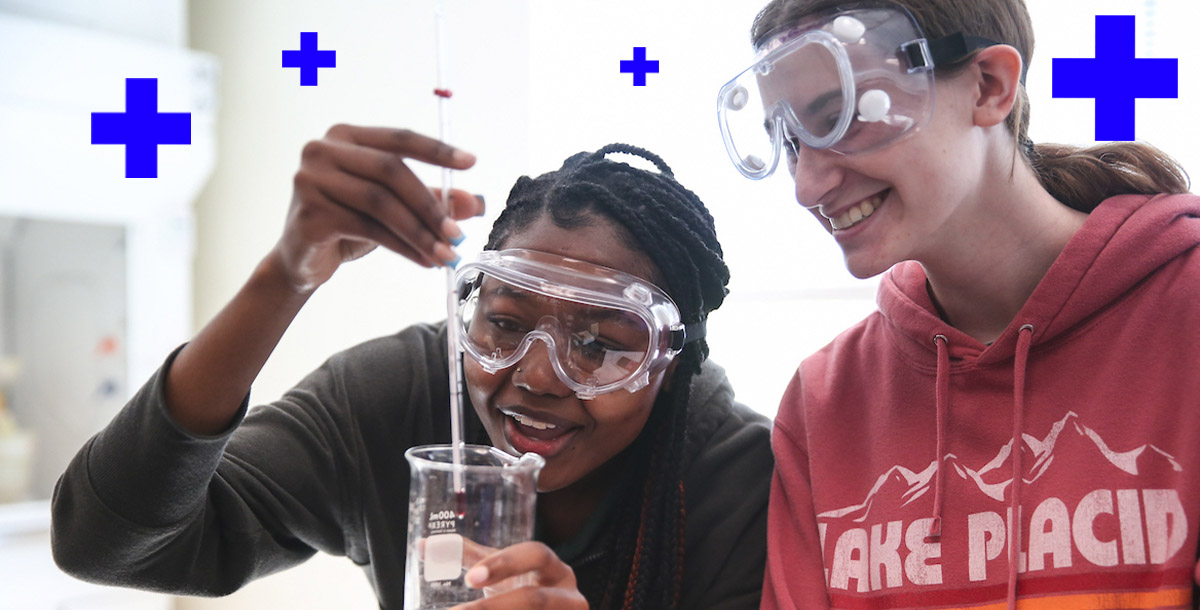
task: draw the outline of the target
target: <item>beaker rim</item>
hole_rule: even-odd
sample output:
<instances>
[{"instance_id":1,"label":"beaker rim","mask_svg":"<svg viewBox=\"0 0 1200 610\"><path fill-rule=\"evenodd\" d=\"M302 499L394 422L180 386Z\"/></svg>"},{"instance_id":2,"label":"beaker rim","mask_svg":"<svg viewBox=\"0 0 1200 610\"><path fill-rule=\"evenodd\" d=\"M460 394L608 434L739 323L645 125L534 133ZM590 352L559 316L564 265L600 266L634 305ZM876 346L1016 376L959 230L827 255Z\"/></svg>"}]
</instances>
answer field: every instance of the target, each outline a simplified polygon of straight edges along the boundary
<instances>
[{"instance_id":1,"label":"beaker rim","mask_svg":"<svg viewBox=\"0 0 1200 610\"><path fill-rule=\"evenodd\" d=\"M465 454L479 455L485 454L498 460L500 464L461 464L462 471L479 471L501 467L510 470L528 470L536 472L545 466L545 458L535 453L527 453L520 456L514 456L496 447L488 445L464 444L460 446ZM423 467L437 470L452 471L455 466L450 457L451 444L430 444L411 447L405 451L404 456L411 464L420 463ZM446 460L431 459L431 454L435 453L446 456Z\"/></svg>"}]
</instances>

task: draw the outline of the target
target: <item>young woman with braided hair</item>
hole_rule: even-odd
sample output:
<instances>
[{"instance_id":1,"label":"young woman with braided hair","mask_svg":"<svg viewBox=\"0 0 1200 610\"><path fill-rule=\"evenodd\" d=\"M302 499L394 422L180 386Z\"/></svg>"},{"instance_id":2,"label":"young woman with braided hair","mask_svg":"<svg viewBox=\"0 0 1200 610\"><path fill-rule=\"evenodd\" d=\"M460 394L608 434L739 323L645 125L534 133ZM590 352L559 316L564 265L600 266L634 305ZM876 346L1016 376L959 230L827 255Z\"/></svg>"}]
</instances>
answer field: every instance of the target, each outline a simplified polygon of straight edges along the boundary
<instances>
[{"instance_id":1,"label":"young woman with braided hair","mask_svg":"<svg viewBox=\"0 0 1200 610\"><path fill-rule=\"evenodd\" d=\"M507 206L494 225L487 247L490 251L510 247L522 232L547 216L558 227L582 227L594 222L597 217L613 219L628 234L622 239L633 249L645 252L658 270L650 275L671 294L682 312L695 312L684 322L704 322L707 312L722 302L728 277L709 214L695 195L676 182L669 167L657 156L634 146L612 144L594 153L580 153L567 160L561 169L534 179L522 177L513 188ZM602 600L595 608L678 608L682 592L686 522L685 481L690 390L685 380L699 373L709 351L703 340L688 344L675 360L674 391L660 393L658 405L632 448L627 464L645 464L649 467L625 468L618 488L623 490L603 537L607 544L599 550L610 558L603 571L593 571L590 581L579 583L592 600ZM611 153L625 153L651 160L661 173L656 174L605 159ZM542 495L539 512L554 513L552 496ZM486 387L481 373L468 371L468 379L479 378L475 388Z\"/></svg>"},{"instance_id":2,"label":"young woman with braided hair","mask_svg":"<svg viewBox=\"0 0 1200 610\"><path fill-rule=\"evenodd\" d=\"M484 587L530 572L535 584L467 604L463 608L583 608L625 610L756 608L760 598L765 554L766 505L771 465L768 421L736 402L722 369L709 361L704 331L708 316L724 299L729 276L709 213L658 156L633 146L612 145L570 157L558 171L518 180L479 260L459 268L464 310L454 322L462 329L466 443L489 444L514 454L535 451L547 459L539 483L535 541L511 546L481 560L465 576L471 586ZM482 202L460 190L444 203L406 168L405 157L464 171L475 158L435 140L402 130L340 126L306 146L284 235L232 301L189 343L177 350L110 425L85 446L60 480L53 503L54 554L63 569L89 580L197 595L223 595L260 576L300 563L318 551L349 557L366 571L383 609L403 607L409 472L403 453L411 446L450 442L445 324L420 324L336 354L279 400L247 412L248 387L300 307L342 264L382 245L428 267L457 262L451 244L460 233L453 219L481 213ZM507 274L515 268L561 288L553 295L605 290L612 283L675 322L657 328L621 309L592 309L573 299L526 291ZM642 157L658 169L643 171L611 157L617 153Z\"/></svg>"},{"instance_id":3,"label":"young woman with braided hair","mask_svg":"<svg viewBox=\"0 0 1200 610\"><path fill-rule=\"evenodd\" d=\"M1188 193L1186 174L1170 157L1143 143L1108 143L1085 149L1030 142L1024 78L1033 50L1033 29L1023 0L899 0L895 1L771 0L751 28L757 58L720 92L727 149L743 175L764 178L782 158L795 183L795 198L831 233L855 277L883 274L875 312L802 362L781 403L772 433L777 466L771 498L763 609L876 608L1195 608L1200 546L1200 374L1200 307L1200 199Z\"/></svg>"}]
</instances>

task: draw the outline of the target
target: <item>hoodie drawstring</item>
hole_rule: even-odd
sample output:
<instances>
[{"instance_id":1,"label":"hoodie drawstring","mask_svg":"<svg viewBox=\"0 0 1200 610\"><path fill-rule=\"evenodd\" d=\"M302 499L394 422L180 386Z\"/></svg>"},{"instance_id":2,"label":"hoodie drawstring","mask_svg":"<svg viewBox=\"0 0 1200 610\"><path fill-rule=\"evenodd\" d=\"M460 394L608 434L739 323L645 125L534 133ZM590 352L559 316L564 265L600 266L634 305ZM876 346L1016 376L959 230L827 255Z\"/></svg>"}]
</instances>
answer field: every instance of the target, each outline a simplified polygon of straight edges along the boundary
<instances>
[{"instance_id":1,"label":"hoodie drawstring","mask_svg":"<svg viewBox=\"0 0 1200 610\"><path fill-rule=\"evenodd\" d=\"M938 358L935 397L936 413L936 447L934 493L934 510L929 533L929 537L940 537L941 533L943 505L944 478L943 474L944 454L945 421L947 416L948 390L949 379L948 372L949 365L948 342L946 336L938 334L933 339L938 351Z\"/></svg>"},{"instance_id":2,"label":"hoodie drawstring","mask_svg":"<svg viewBox=\"0 0 1200 610\"><path fill-rule=\"evenodd\" d=\"M1034 327L1030 323L1020 327L1014 359L1013 433L1012 460L1013 475L1011 484L1010 507L1011 520L1010 525L1008 588L1007 602L1007 610L1016 610L1017 561L1021 539L1020 492L1023 482L1023 432L1025 376Z\"/></svg>"}]
</instances>

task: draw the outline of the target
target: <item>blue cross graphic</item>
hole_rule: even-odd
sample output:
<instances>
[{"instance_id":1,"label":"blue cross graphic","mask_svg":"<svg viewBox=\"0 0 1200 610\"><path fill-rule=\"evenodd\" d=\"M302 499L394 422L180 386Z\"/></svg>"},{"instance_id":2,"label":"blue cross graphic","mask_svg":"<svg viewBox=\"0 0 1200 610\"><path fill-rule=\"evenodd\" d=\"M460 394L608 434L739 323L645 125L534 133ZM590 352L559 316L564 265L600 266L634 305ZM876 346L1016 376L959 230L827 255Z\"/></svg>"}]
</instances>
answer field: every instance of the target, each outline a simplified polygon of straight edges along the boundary
<instances>
[{"instance_id":1,"label":"blue cross graphic","mask_svg":"<svg viewBox=\"0 0 1200 610\"><path fill-rule=\"evenodd\" d=\"M1140 98L1178 98L1178 59L1135 58L1135 16L1096 15L1095 20L1096 58L1054 58L1052 64L1052 98L1095 98L1095 137L1097 141L1131 141L1135 139L1135 99Z\"/></svg>"},{"instance_id":2,"label":"blue cross graphic","mask_svg":"<svg viewBox=\"0 0 1200 610\"><path fill-rule=\"evenodd\" d=\"M633 47L634 56L633 60L620 60L620 73L633 73L634 77L633 86L646 86L646 73L659 73L659 61L655 60L649 61L646 60L646 47Z\"/></svg>"},{"instance_id":3,"label":"blue cross graphic","mask_svg":"<svg viewBox=\"0 0 1200 610\"><path fill-rule=\"evenodd\" d=\"M336 67L336 50L318 50L317 32L301 32L301 50L282 50L282 67L289 68L301 68L301 86L318 86L318 68L325 67L332 68Z\"/></svg>"},{"instance_id":4,"label":"blue cross graphic","mask_svg":"<svg viewBox=\"0 0 1200 610\"><path fill-rule=\"evenodd\" d=\"M157 146L161 144L191 145L191 113L157 113L157 78L126 78L126 113L91 112L91 144L125 144L126 166L125 178L157 178Z\"/></svg>"}]
</instances>

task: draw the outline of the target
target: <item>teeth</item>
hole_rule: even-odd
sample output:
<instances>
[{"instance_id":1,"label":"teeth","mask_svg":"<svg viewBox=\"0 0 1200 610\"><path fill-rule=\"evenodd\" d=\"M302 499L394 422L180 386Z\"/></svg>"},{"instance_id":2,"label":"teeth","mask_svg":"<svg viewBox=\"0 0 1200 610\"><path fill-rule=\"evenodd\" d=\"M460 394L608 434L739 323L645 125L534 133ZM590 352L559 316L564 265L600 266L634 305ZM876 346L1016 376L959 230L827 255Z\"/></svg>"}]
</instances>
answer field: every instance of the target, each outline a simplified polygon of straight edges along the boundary
<instances>
[{"instance_id":1,"label":"teeth","mask_svg":"<svg viewBox=\"0 0 1200 610\"><path fill-rule=\"evenodd\" d=\"M557 425L539 421L520 414L508 411L501 411L506 415L516 420L519 424L539 430L558 429Z\"/></svg>"},{"instance_id":2,"label":"teeth","mask_svg":"<svg viewBox=\"0 0 1200 610\"><path fill-rule=\"evenodd\" d=\"M859 223L863 220L870 216L882 205L883 199L883 195L876 195L859 203L859 204L852 206L845 212L836 218L831 219L831 223L834 229L841 230L847 229Z\"/></svg>"}]
</instances>

